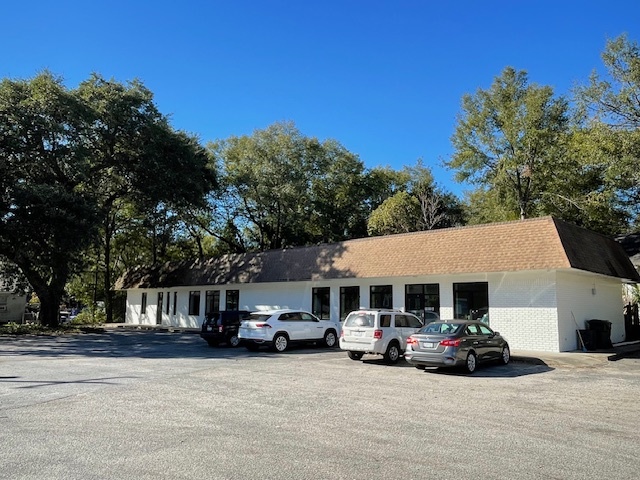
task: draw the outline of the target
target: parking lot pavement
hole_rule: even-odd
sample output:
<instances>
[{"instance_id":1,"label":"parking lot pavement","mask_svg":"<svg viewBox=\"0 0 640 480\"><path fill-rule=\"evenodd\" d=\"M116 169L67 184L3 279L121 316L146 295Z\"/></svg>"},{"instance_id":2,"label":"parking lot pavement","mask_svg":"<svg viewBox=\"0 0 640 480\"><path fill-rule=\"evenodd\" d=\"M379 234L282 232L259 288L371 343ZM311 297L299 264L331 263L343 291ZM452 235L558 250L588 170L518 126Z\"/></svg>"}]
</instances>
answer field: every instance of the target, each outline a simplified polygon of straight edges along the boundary
<instances>
[{"instance_id":1,"label":"parking lot pavement","mask_svg":"<svg viewBox=\"0 0 640 480\"><path fill-rule=\"evenodd\" d=\"M373 355L355 363L338 349L297 348L283 354L209 347L197 336L162 332L116 331L111 333L57 337L0 338L0 479L233 479L237 478L298 479L458 478L517 479L620 479L637 478L638 422L637 396L640 389L640 359L627 359L590 367L561 367L517 361L507 366L484 366L471 376L449 371L419 371L403 362L390 367Z\"/></svg>"}]
</instances>

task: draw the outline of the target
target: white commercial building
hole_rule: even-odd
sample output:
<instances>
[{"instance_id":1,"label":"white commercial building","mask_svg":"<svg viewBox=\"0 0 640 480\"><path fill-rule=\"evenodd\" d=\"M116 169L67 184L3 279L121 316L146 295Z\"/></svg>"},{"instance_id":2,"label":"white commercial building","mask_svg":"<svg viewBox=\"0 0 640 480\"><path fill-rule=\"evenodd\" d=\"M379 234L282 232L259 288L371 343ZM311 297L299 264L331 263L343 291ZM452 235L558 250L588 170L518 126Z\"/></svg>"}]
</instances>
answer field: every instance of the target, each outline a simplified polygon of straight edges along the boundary
<instances>
[{"instance_id":1,"label":"white commercial building","mask_svg":"<svg viewBox=\"0 0 640 480\"><path fill-rule=\"evenodd\" d=\"M585 328L585 320L597 319L611 322L611 340L615 343L625 340L622 292L622 284L640 282L640 277L620 245L613 239L549 217L528 220L367 238L331 244L254 253L237 254L132 270L119 280L117 288L127 292L126 322L133 324L157 324L199 328L208 312L227 309L256 310L277 307L306 309L324 318L340 320L355 308L396 308L417 313L434 310L443 318L483 318L509 340L512 349L558 352L579 349L576 330Z\"/></svg>"}]
</instances>

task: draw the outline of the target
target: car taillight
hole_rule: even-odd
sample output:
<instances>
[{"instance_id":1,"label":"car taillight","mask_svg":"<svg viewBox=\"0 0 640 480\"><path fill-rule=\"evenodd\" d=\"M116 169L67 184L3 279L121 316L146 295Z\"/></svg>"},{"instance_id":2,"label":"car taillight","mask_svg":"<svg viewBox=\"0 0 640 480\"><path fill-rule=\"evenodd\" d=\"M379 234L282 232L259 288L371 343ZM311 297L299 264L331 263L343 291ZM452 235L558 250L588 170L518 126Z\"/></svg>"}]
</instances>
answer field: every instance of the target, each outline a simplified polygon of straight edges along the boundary
<instances>
[{"instance_id":1,"label":"car taillight","mask_svg":"<svg viewBox=\"0 0 640 480\"><path fill-rule=\"evenodd\" d=\"M258 323L260 324L256 324L256 328L273 328L267 323Z\"/></svg>"},{"instance_id":2,"label":"car taillight","mask_svg":"<svg viewBox=\"0 0 640 480\"><path fill-rule=\"evenodd\" d=\"M407 344L410 345L417 345L418 343L417 339L413 337L408 337L407 340Z\"/></svg>"},{"instance_id":3,"label":"car taillight","mask_svg":"<svg viewBox=\"0 0 640 480\"><path fill-rule=\"evenodd\" d=\"M462 340L458 339L445 339L440 342L440 345L447 347L459 347Z\"/></svg>"},{"instance_id":4,"label":"car taillight","mask_svg":"<svg viewBox=\"0 0 640 480\"><path fill-rule=\"evenodd\" d=\"M340 337L343 338L344 338L344 329L342 329L340 333Z\"/></svg>"},{"instance_id":5,"label":"car taillight","mask_svg":"<svg viewBox=\"0 0 640 480\"><path fill-rule=\"evenodd\" d=\"M381 330L374 330L374 336L373 334L374 339L381 339L383 335L383 331Z\"/></svg>"}]
</instances>

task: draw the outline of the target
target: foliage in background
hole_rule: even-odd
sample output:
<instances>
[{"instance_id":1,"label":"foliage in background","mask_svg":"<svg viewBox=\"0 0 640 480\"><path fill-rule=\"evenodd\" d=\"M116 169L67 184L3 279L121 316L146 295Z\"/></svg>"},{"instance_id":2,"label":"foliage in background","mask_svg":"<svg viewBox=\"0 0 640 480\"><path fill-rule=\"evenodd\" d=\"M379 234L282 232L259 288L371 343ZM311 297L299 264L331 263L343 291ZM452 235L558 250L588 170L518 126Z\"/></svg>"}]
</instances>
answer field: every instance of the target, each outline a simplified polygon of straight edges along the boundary
<instances>
[{"instance_id":1,"label":"foliage in background","mask_svg":"<svg viewBox=\"0 0 640 480\"><path fill-rule=\"evenodd\" d=\"M153 103L153 95L138 81L123 84L94 75L74 90L67 89L59 78L45 72L30 80L3 80L0 84L0 179L4 193L0 198L0 256L17 265L37 293L41 303L40 318L47 325L57 325L59 305L68 280L87 271L101 270L101 296L107 305L107 318L111 320L112 270L115 262L111 255L114 238L134 221L156 230L151 211L185 208L191 205L204 206L204 197L215 185L215 174L208 154L194 137L174 130Z\"/></svg>"},{"instance_id":2,"label":"foliage in background","mask_svg":"<svg viewBox=\"0 0 640 480\"><path fill-rule=\"evenodd\" d=\"M515 199L518 216L523 219L532 215L541 194L545 190L550 177L553 173L555 162L564 155L565 146L564 137L569 128L568 101L561 97L555 98L552 87L529 84L527 73L508 67L493 82L488 90L479 89L474 95L465 95L462 100L462 111L458 117L452 141L454 152L445 165L455 170L457 179L476 184L485 189L497 189L496 193L509 192L508 200Z\"/></svg>"},{"instance_id":3,"label":"foliage in background","mask_svg":"<svg viewBox=\"0 0 640 480\"><path fill-rule=\"evenodd\" d=\"M633 225L638 228L640 208L640 49L637 42L631 41L625 34L608 41L602 54L602 58L606 71L604 75L593 72L587 85L576 88L576 98L580 107L580 112L586 120L585 136L590 137L588 141L591 163L602 171L602 175L609 189L615 192L617 204L630 218Z\"/></svg>"},{"instance_id":4,"label":"foliage in background","mask_svg":"<svg viewBox=\"0 0 640 480\"><path fill-rule=\"evenodd\" d=\"M334 140L319 141L315 138L305 136L290 122L272 124L264 130L256 130L251 136L233 137L213 143L209 147L219 166L223 195L212 201L211 216L199 216L199 226L226 246L227 251L235 252L272 249L326 242L334 242L366 235L366 220L372 209L377 205L379 193L368 177L363 164L357 157Z\"/></svg>"}]
</instances>

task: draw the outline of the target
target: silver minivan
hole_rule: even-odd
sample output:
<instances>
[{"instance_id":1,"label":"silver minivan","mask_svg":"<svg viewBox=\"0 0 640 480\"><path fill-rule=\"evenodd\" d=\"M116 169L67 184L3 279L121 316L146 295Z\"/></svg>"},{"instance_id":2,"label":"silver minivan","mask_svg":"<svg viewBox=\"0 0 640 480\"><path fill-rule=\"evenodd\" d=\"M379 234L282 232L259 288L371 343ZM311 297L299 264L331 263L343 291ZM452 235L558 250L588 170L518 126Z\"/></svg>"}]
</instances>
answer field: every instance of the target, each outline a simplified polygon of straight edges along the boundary
<instances>
[{"instance_id":1,"label":"silver minivan","mask_svg":"<svg viewBox=\"0 0 640 480\"><path fill-rule=\"evenodd\" d=\"M375 354L382 355L387 363L396 363L404 352L408 337L420 329L423 325L420 319L412 314L398 310L380 309L362 309L349 313L342 326L339 343L341 349L346 351L350 359L361 360L364 354Z\"/></svg>"}]
</instances>

